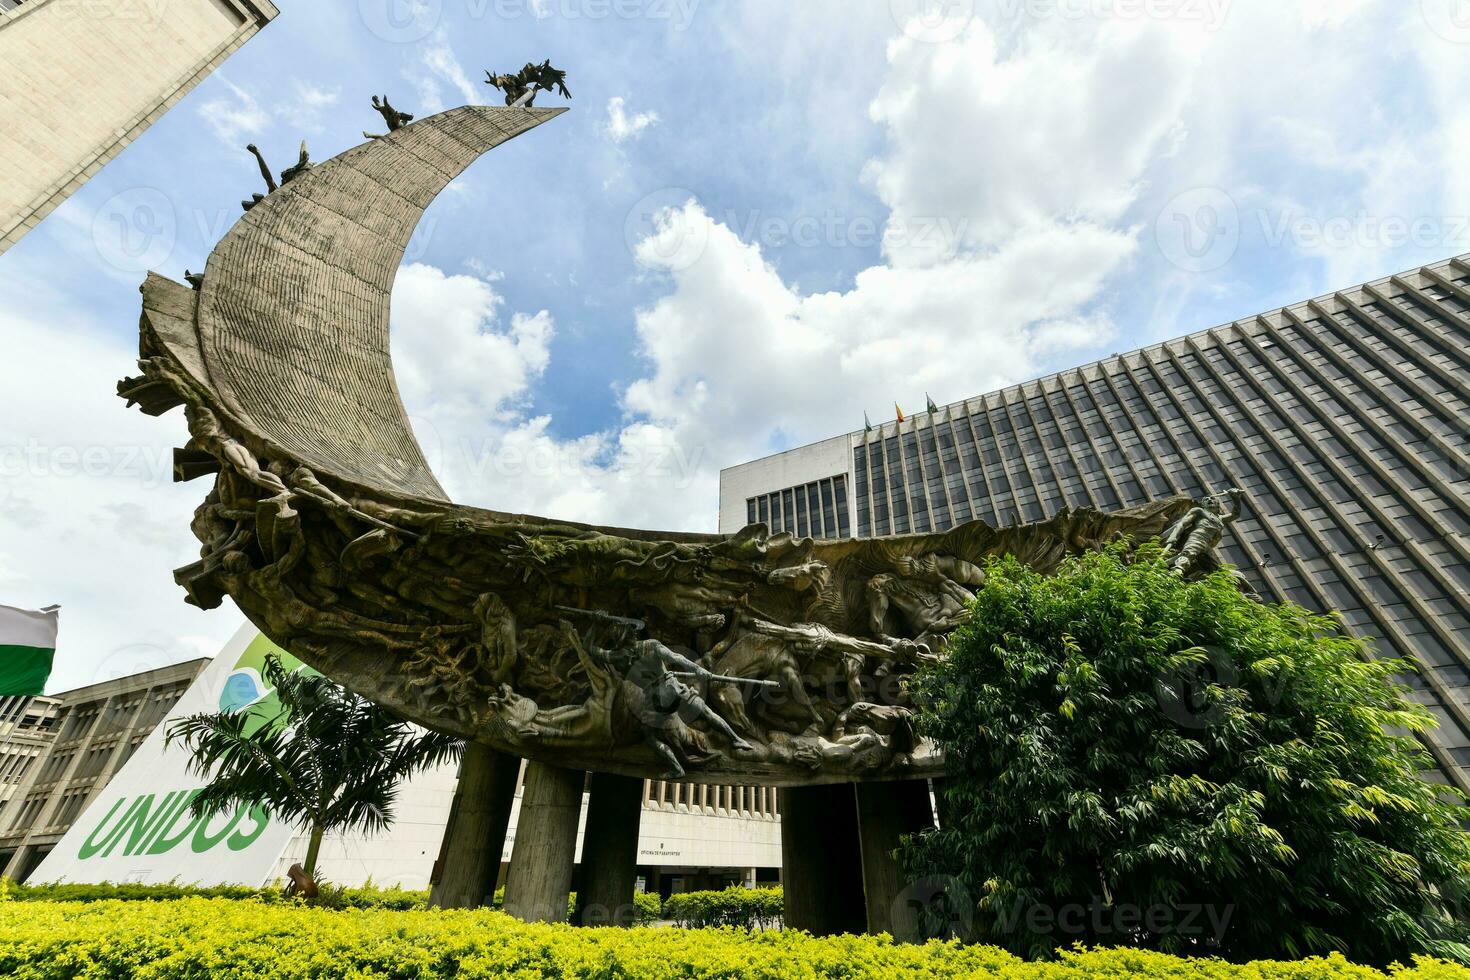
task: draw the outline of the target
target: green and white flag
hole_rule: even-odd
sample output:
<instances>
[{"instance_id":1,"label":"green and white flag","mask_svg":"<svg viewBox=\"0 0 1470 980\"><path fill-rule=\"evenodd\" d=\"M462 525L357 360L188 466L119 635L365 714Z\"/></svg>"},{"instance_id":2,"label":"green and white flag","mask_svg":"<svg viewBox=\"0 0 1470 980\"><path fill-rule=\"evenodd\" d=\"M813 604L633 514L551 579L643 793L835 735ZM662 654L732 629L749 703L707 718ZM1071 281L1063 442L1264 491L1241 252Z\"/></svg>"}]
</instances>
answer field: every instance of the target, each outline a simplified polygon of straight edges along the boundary
<instances>
[{"instance_id":1,"label":"green and white flag","mask_svg":"<svg viewBox=\"0 0 1470 980\"><path fill-rule=\"evenodd\" d=\"M56 644L59 607L52 606L42 610L28 610L0 605L0 696L30 696L43 694L52 666Z\"/></svg>"}]
</instances>

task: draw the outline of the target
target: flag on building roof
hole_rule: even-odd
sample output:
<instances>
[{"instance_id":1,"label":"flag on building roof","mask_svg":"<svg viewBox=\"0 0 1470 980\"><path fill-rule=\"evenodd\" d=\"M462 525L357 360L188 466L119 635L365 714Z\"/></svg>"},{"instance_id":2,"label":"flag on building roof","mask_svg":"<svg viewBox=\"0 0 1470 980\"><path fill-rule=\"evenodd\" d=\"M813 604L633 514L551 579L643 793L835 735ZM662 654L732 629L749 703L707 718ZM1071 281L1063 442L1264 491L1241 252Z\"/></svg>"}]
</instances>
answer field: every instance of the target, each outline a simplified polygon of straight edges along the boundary
<instances>
[{"instance_id":1,"label":"flag on building roof","mask_svg":"<svg viewBox=\"0 0 1470 980\"><path fill-rule=\"evenodd\" d=\"M52 668L58 629L59 607L54 606L39 610L29 610L0 605L0 696L31 696L43 694Z\"/></svg>"},{"instance_id":2,"label":"flag on building roof","mask_svg":"<svg viewBox=\"0 0 1470 980\"><path fill-rule=\"evenodd\" d=\"M900 406L895 401L895 410L897 414L897 420L900 424L905 421L905 417Z\"/></svg>"},{"instance_id":3,"label":"flag on building roof","mask_svg":"<svg viewBox=\"0 0 1470 980\"><path fill-rule=\"evenodd\" d=\"M927 412L932 415L938 413L939 409L927 392L926 393Z\"/></svg>"},{"instance_id":4,"label":"flag on building roof","mask_svg":"<svg viewBox=\"0 0 1470 980\"><path fill-rule=\"evenodd\" d=\"M864 420L864 429L865 433L871 433L873 429L867 413L865 410L863 414Z\"/></svg>"}]
</instances>

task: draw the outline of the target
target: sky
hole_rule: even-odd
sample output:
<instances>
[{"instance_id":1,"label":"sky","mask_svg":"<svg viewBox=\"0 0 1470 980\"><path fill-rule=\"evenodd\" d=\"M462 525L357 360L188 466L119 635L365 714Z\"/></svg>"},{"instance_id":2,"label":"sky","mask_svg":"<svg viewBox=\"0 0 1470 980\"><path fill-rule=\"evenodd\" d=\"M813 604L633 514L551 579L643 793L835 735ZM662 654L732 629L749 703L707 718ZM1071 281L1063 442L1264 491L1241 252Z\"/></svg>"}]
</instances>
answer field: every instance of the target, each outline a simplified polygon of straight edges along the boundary
<instances>
[{"instance_id":1,"label":"sky","mask_svg":"<svg viewBox=\"0 0 1470 980\"><path fill-rule=\"evenodd\" d=\"M323 160L382 127L368 100L376 92L420 117L468 102L501 104L482 78L547 58L568 72L571 111L482 158L432 206L412 243L394 289L393 350L400 388L430 462L458 502L621 526L715 530L720 468L894 417L933 398L942 404L1470 250L1470 0L450 0L277 0L282 14L0 261L0 604L63 607L53 693L214 652L243 620L231 605L206 613L185 605L170 572L198 557L188 520L208 488L170 482L171 451L187 438L181 415L148 418L115 398L115 381L135 372L140 283L149 269L182 281L239 216L239 201L263 187L245 143L256 142L277 171L292 163L301 139ZM168 2L135 0L144 17Z\"/></svg>"}]
</instances>

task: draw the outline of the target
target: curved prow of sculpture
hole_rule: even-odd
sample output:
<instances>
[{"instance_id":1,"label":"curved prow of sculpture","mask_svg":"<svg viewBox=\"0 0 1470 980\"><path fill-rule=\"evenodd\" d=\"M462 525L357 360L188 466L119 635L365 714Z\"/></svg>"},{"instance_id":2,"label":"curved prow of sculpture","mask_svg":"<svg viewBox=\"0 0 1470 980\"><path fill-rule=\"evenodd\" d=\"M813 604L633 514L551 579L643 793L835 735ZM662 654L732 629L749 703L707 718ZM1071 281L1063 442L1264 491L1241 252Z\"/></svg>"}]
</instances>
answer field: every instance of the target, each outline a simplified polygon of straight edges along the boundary
<instances>
[{"instance_id":1,"label":"curved prow of sculpture","mask_svg":"<svg viewBox=\"0 0 1470 980\"><path fill-rule=\"evenodd\" d=\"M394 279L423 212L448 185L485 152L567 110L463 107L435 115L354 148L307 171L251 209L225 236L209 259L199 296L194 356L202 373L197 380L212 393L234 430L248 441L361 488L442 501L447 499L417 443L394 382L389 345L390 297Z\"/></svg>"}]
</instances>

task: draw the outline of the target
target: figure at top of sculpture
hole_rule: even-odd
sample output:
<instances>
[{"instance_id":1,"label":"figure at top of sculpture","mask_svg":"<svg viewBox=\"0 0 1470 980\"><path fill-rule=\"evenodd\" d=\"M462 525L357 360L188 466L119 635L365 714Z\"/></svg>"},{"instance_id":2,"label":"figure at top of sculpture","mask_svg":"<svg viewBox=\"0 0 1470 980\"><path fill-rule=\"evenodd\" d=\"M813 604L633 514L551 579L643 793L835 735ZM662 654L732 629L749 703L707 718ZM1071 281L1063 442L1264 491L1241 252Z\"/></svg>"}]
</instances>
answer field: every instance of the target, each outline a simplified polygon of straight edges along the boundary
<instances>
[{"instance_id":1,"label":"figure at top of sculpture","mask_svg":"<svg viewBox=\"0 0 1470 980\"><path fill-rule=\"evenodd\" d=\"M247 212L264 200L269 193L275 193L279 188L263 155L254 143L247 145L246 149L254 156L267 186L267 195L253 194L251 200L242 202L242 208ZM311 168L307 141L303 139L300 148L298 162L281 173L280 185L285 185Z\"/></svg>"},{"instance_id":2,"label":"figure at top of sculpture","mask_svg":"<svg viewBox=\"0 0 1470 980\"><path fill-rule=\"evenodd\" d=\"M313 165L310 160L307 142L304 138L300 146L299 155L297 163L281 172L281 184L284 186L310 169Z\"/></svg>"},{"instance_id":3,"label":"figure at top of sculpture","mask_svg":"<svg viewBox=\"0 0 1470 980\"><path fill-rule=\"evenodd\" d=\"M1244 491L1233 487L1224 492L1229 502L1228 513L1222 504L1219 495L1213 495L1200 502L1167 530L1161 538L1171 568L1182 576L1188 577L1194 573L1204 557L1210 554L1223 538L1226 527L1239 518Z\"/></svg>"},{"instance_id":4,"label":"figure at top of sculpture","mask_svg":"<svg viewBox=\"0 0 1470 980\"><path fill-rule=\"evenodd\" d=\"M572 98L565 84L566 72L552 67L548 59L541 64L528 63L516 74L496 74L486 71L486 83L505 92L505 102L506 106L527 107L533 106L535 96L541 91L556 91L565 98Z\"/></svg>"},{"instance_id":5,"label":"figure at top of sculpture","mask_svg":"<svg viewBox=\"0 0 1470 980\"><path fill-rule=\"evenodd\" d=\"M392 106L386 94L380 100L376 94L372 98L372 107L383 116L389 133L395 132L415 118L413 114L401 112ZM369 139L380 139L384 134L375 134L364 131L363 136Z\"/></svg>"}]
</instances>

